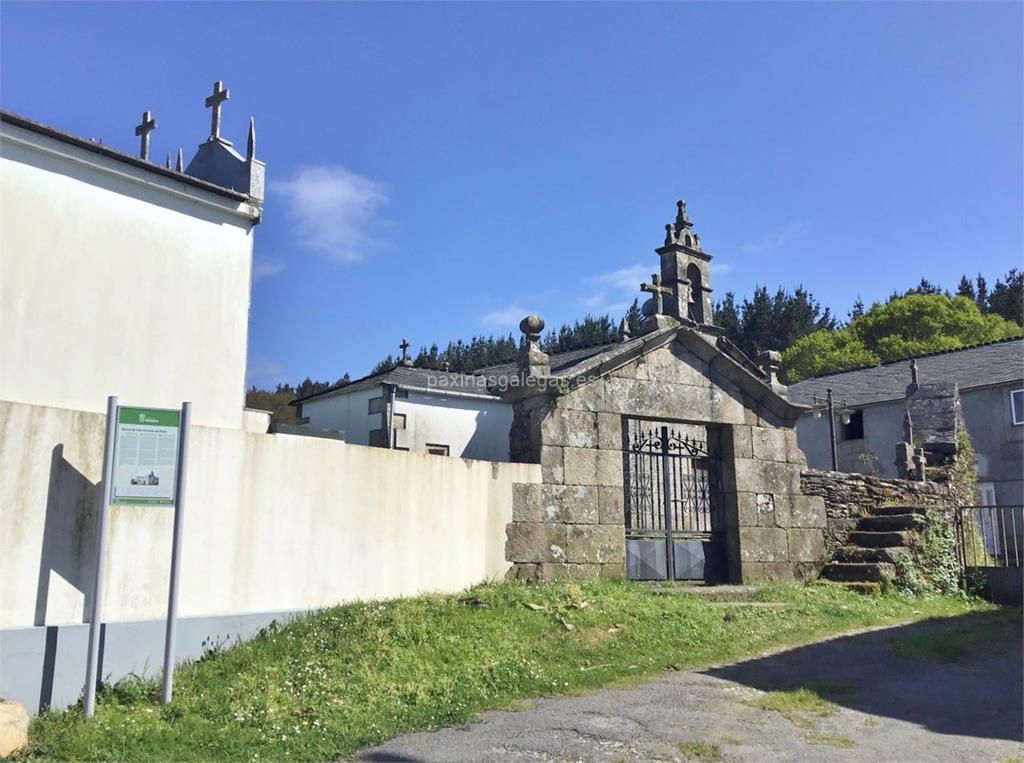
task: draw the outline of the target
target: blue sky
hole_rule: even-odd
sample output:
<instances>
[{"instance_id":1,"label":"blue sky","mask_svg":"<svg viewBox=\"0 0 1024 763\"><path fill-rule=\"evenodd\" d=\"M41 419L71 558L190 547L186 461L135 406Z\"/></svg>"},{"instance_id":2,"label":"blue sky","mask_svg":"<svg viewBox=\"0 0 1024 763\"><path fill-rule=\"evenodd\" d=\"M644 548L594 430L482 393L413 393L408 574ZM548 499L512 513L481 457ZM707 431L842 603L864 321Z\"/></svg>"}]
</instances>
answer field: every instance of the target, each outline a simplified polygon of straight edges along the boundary
<instances>
[{"instance_id":1,"label":"blue sky","mask_svg":"<svg viewBox=\"0 0 1024 763\"><path fill-rule=\"evenodd\" d=\"M1021 3L335 4L48 4L3 2L0 20L0 102L7 109L134 152L133 128L145 108L156 113L153 157L184 146L187 160L209 128L203 100L217 78L231 88L222 130L243 146L248 115L256 115L259 156L267 162L269 187L264 221L256 231L249 378L257 384L363 374L407 335L415 347L483 333L514 331L526 311L537 311L552 325L609 309L618 315L657 264L655 253L678 198L685 198L706 249L714 255L712 287L746 296L757 283L806 287L843 316L859 294L868 303L926 277L952 289L964 271L994 277L1021 263L1022 246L1022 7Z\"/></svg>"}]
</instances>

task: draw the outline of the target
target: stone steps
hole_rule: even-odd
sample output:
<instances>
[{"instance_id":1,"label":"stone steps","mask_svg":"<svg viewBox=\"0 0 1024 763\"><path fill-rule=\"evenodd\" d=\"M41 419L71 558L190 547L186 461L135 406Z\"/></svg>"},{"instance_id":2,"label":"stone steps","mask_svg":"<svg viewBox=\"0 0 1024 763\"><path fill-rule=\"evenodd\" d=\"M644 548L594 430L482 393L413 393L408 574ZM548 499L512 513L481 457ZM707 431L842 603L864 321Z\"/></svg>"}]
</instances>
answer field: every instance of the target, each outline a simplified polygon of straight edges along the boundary
<instances>
[{"instance_id":1,"label":"stone steps","mask_svg":"<svg viewBox=\"0 0 1024 763\"><path fill-rule=\"evenodd\" d=\"M920 514L912 513L904 513L902 514L892 514L864 517L858 521L857 529L862 531L881 532L896 530L916 530L924 526L925 520Z\"/></svg>"},{"instance_id":2,"label":"stone steps","mask_svg":"<svg viewBox=\"0 0 1024 763\"><path fill-rule=\"evenodd\" d=\"M882 591L880 582L864 581L830 581L826 580L825 583L830 586L838 587L864 594L878 594Z\"/></svg>"},{"instance_id":3,"label":"stone steps","mask_svg":"<svg viewBox=\"0 0 1024 763\"><path fill-rule=\"evenodd\" d=\"M872 509L869 515L859 518L856 523L856 528L847 534L847 544L837 550L832 561L823 568L820 577L851 589L867 593L877 593L885 580L895 577L897 561L909 557L910 551L908 547L915 532L924 526L926 509L915 506L879 506Z\"/></svg>"},{"instance_id":4,"label":"stone steps","mask_svg":"<svg viewBox=\"0 0 1024 763\"><path fill-rule=\"evenodd\" d=\"M834 553L834 561L859 563L872 562L882 562L894 564L901 558L909 557L909 550L902 546L873 548L866 548L859 546L848 545L840 548Z\"/></svg>"},{"instance_id":5,"label":"stone steps","mask_svg":"<svg viewBox=\"0 0 1024 763\"><path fill-rule=\"evenodd\" d=\"M853 530L848 535L848 544L869 548L882 548L906 546L910 543L910 533L906 531L869 531Z\"/></svg>"},{"instance_id":6,"label":"stone steps","mask_svg":"<svg viewBox=\"0 0 1024 763\"><path fill-rule=\"evenodd\" d=\"M855 563L847 562L833 562L826 565L822 571L822 577L828 580L844 582L880 582L886 579L890 579L895 576L896 569L894 564L879 562Z\"/></svg>"},{"instance_id":7,"label":"stone steps","mask_svg":"<svg viewBox=\"0 0 1024 763\"><path fill-rule=\"evenodd\" d=\"M652 581L650 585L654 594L659 595L674 595L694 597L714 602L734 602L747 601L760 591L760 587L752 585L707 585L681 582L675 583L668 581Z\"/></svg>"},{"instance_id":8,"label":"stone steps","mask_svg":"<svg viewBox=\"0 0 1024 763\"><path fill-rule=\"evenodd\" d=\"M878 506L871 509L869 513L873 516L885 516L909 514L913 514L924 515L927 511L926 507L916 506L897 505L899 506Z\"/></svg>"}]
</instances>

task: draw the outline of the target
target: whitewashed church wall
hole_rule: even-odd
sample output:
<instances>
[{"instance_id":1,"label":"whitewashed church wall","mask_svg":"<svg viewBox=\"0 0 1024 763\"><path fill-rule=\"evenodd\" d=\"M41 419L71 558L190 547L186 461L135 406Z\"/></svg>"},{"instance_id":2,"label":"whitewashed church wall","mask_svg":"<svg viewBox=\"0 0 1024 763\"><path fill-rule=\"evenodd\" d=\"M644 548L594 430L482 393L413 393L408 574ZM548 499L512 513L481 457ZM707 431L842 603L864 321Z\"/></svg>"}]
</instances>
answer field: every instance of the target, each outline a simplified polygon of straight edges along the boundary
<instances>
[{"instance_id":1,"label":"whitewashed church wall","mask_svg":"<svg viewBox=\"0 0 1024 763\"><path fill-rule=\"evenodd\" d=\"M539 465L487 462L390 451L317 438L249 433L240 430L193 426L182 564L181 617L315 608L358 599L404 596L429 591L456 591L481 580L502 577L510 565L505 561L505 527L512 519L512 484L540 482ZM0 604L0 628L83 622L94 575L98 481L100 477L105 415L89 412L0 401ZM117 506L111 508L105 575L104 621L159 619L166 605L172 509Z\"/></svg>"},{"instance_id":2,"label":"whitewashed church wall","mask_svg":"<svg viewBox=\"0 0 1024 763\"><path fill-rule=\"evenodd\" d=\"M476 398L465 398L410 391L408 398L396 399L395 412L406 415L406 433L398 432L398 444L418 452L425 452L428 445L447 445L451 456L494 461L509 461L509 433L513 416L511 405L501 401Z\"/></svg>"},{"instance_id":3,"label":"whitewashed church wall","mask_svg":"<svg viewBox=\"0 0 1024 763\"><path fill-rule=\"evenodd\" d=\"M107 395L116 393L125 404L176 407L191 399L195 423L236 428L242 424L254 210L243 204L4 123L0 177L0 399L103 412Z\"/></svg>"}]
</instances>

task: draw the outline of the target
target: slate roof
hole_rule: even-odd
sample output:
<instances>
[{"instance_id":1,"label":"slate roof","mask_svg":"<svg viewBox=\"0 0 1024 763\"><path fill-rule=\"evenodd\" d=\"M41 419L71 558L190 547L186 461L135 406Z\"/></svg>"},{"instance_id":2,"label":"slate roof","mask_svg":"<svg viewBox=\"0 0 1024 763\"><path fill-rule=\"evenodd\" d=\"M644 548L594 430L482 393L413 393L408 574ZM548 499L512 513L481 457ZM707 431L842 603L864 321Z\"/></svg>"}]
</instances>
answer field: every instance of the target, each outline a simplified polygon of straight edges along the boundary
<instances>
[{"instance_id":1,"label":"slate roof","mask_svg":"<svg viewBox=\"0 0 1024 763\"><path fill-rule=\"evenodd\" d=\"M922 383L937 381L953 381L958 383L961 390L977 387L1023 380L1024 376L1024 338L1015 338L961 349L930 354L918 357L919 378ZM910 358L870 367L808 379L790 386L788 398L795 403L812 404L814 395L824 398L827 388L831 387L836 400L853 406L904 398L906 387L910 382Z\"/></svg>"},{"instance_id":2,"label":"slate roof","mask_svg":"<svg viewBox=\"0 0 1024 763\"><path fill-rule=\"evenodd\" d=\"M346 394L382 384L393 384L401 388L446 391L469 394L488 395L483 377L466 374L399 365L391 370L360 378L343 385L335 385L323 391L292 401L293 405L337 393Z\"/></svg>"}]
</instances>

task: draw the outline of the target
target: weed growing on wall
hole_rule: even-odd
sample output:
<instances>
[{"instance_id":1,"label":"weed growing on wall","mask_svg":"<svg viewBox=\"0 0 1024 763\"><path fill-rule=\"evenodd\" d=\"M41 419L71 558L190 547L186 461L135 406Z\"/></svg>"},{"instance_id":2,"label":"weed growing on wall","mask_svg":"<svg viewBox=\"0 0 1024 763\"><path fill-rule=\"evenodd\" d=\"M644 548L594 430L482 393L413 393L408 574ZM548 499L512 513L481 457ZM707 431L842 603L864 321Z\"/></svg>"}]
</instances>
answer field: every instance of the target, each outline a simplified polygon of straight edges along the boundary
<instances>
[{"instance_id":1,"label":"weed growing on wall","mask_svg":"<svg viewBox=\"0 0 1024 763\"><path fill-rule=\"evenodd\" d=\"M953 511L957 506L972 505L975 501L977 470L976 460L970 437L962 430L957 439L957 455L952 464L940 468L945 472L942 476L949 486L947 505L940 510L930 510L925 517L926 524L914 537L909 558L900 559L896 564L897 572L894 584L897 589L915 595L955 595L960 589L960 569Z\"/></svg>"},{"instance_id":2,"label":"weed growing on wall","mask_svg":"<svg viewBox=\"0 0 1024 763\"><path fill-rule=\"evenodd\" d=\"M911 546L910 558L901 558L896 565L897 573L894 583L897 589L915 595L955 595L959 592L960 568L957 553L956 536L954 528L944 515L931 510L926 516L926 525L917 532Z\"/></svg>"}]
</instances>

